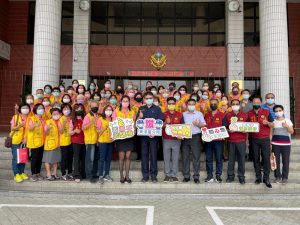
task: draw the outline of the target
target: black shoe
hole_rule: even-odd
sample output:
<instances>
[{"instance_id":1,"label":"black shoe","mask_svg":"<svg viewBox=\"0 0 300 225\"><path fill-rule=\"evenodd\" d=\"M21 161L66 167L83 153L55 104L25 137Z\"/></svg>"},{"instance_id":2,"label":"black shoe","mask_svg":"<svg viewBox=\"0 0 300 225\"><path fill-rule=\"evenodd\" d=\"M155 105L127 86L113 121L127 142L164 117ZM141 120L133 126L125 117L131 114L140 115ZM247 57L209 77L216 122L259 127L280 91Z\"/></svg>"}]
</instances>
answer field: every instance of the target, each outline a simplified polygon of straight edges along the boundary
<instances>
[{"instance_id":1,"label":"black shoe","mask_svg":"<svg viewBox=\"0 0 300 225\"><path fill-rule=\"evenodd\" d=\"M214 181L213 176L207 176L207 179L206 177L205 182L209 183L213 183Z\"/></svg>"},{"instance_id":2,"label":"black shoe","mask_svg":"<svg viewBox=\"0 0 300 225\"><path fill-rule=\"evenodd\" d=\"M127 179L126 176L124 182L127 182L128 184L132 183L132 180L128 177Z\"/></svg>"},{"instance_id":3,"label":"black shoe","mask_svg":"<svg viewBox=\"0 0 300 225\"><path fill-rule=\"evenodd\" d=\"M216 176L216 181L219 183L223 182L222 181L221 176L217 175Z\"/></svg>"},{"instance_id":4,"label":"black shoe","mask_svg":"<svg viewBox=\"0 0 300 225\"><path fill-rule=\"evenodd\" d=\"M185 178L184 177L183 182L190 182L190 178Z\"/></svg>"},{"instance_id":5,"label":"black shoe","mask_svg":"<svg viewBox=\"0 0 300 225\"><path fill-rule=\"evenodd\" d=\"M91 177L93 178L90 178L90 183L96 183L100 180L99 179L95 177Z\"/></svg>"},{"instance_id":6,"label":"black shoe","mask_svg":"<svg viewBox=\"0 0 300 225\"><path fill-rule=\"evenodd\" d=\"M123 176L121 179L120 177L120 183L124 184L125 182L125 180Z\"/></svg>"},{"instance_id":7,"label":"black shoe","mask_svg":"<svg viewBox=\"0 0 300 225\"><path fill-rule=\"evenodd\" d=\"M255 184L260 184L261 182L261 178L260 180L259 178L255 180Z\"/></svg>"},{"instance_id":8,"label":"black shoe","mask_svg":"<svg viewBox=\"0 0 300 225\"><path fill-rule=\"evenodd\" d=\"M199 184L200 182L199 178L195 178L194 181L196 184Z\"/></svg>"},{"instance_id":9,"label":"black shoe","mask_svg":"<svg viewBox=\"0 0 300 225\"><path fill-rule=\"evenodd\" d=\"M245 183L245 179L243 178L239 178L239 183L242 185L246 184Z\"/></svg>"},{"instance_id":10,"label":"black shoe","mask_svg":"<svg viewBox=\"0 0 300 225\"><path fill-rule=\"evenodd\" d=\"M152 177L151 180L153 183L157 183L158 181L156 177Z\"/></svg>"},{"instance_id":11,"label":"black shoe","mask_svg":"<svg viewBox=\"0 0 300 225\"><path fill-rule=\"evenodd\" d=\"M149 178L142 178L141 182L145 183L149 181Z\"/></svg>"},{"instance_id":12,"label":"black shoe","mask_svg":"<svg viewBox=\"0 0 300 225\"><path fill-rule=\"evenodd\" d=\"M234 180L234 178L229 178L229 176L226 180L227 183L232 183Z\"/></svg>"},{"instance_id":13,"label":"black shoe","mask_svg":"<svg viewBox=\"0 0 300 225\"><path fill-rule=\"evenodd\" d=\"M266 186L266 187L271 188L272 188L272 186L269 180L265 180L264 182Z\"/></svg>"}]
</instances>

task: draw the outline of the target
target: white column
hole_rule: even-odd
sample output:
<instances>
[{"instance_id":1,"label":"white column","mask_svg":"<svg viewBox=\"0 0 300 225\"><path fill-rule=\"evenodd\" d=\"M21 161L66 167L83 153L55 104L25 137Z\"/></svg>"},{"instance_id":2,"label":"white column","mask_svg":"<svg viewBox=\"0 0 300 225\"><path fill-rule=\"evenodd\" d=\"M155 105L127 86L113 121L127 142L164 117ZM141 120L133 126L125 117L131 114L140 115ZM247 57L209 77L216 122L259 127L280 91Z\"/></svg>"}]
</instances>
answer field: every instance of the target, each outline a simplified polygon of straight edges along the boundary
<instances>
[{"instance_id":1,"label":"white column","mask_svg":"<svg viewBox=\"0 0 300 225\"><path fill-rule=\"evenodd\" d=\"M60 68L60 54L61 32L61 20L62 4L62 0L36 0L35 20L34 41L33 65L32 80L32 93L35 94L36 89L43 88L44 85L49 84L53 86L57 86L59 82Z\"/></svg>"},{"instance_id":2,"label":"white column","mask_svg":"<svg viewBox=\"0 0 300 225\"><path fill-rule=\"evenodd\" d=\"M285 113L288 118L290 115L290 97L289 74L288 38L287 27L287 9L286 0L259 0L260 28L260 60L261 82L261 94L264 99L265 94L271 92L275 94L275 102L278 104L282 104L285 108Z\"/></svg>"},{"instance_id":3,"label":"white column","mask_svg":"<svg viewBox=\"0 0 300 225\"><path fill-rule=\"evenodd\" d=\"M84 11L79 8L79 4L80 0L74 0L74 8L73 43L73 56L72 75L72 79L83 80L85 81L86 85L88 85L89 79L89 50L90 28L90 10Z\"/></svg>"},{"instance_id":4,"label":"white column","mask_svg":"<svg viewBox=\"0 0 300 225\"><path fill-rule=\"evenodd\" d=\"M228 4L231 0L226 0L225 8L226 14L226 35L227 57L227 71L228 75L227 90L229 93L231 90L231 80L244 80L244 31L243 4L243 0L239 1L240 5L240 9L236 12L232 12L228 10Z\"/></svg>"}]
</instances>

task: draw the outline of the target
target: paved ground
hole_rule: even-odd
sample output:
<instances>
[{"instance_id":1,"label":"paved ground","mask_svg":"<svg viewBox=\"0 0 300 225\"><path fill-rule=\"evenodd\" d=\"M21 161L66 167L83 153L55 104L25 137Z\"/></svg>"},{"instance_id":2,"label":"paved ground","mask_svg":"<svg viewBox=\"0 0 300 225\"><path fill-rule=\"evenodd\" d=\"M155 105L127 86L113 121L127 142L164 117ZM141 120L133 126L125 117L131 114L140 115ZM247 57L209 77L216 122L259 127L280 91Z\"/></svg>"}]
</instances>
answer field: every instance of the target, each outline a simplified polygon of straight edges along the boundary
<instances>
[{"instance_id":1,"label":"paved ground","mask_svg":"<svg viewBox=\"0 0 300 225\"><path fill-rule=\"evenodd\" d=\"M174 194L150 195L95 195L59 194L31 193L0 192L0 224L3 225L9 224L13 225L24 224L52 224L59 225L77 224L130 225L150 225L154 224L167 225L198 225L215 224L219 225L248 224L257 224L288 225L299 224L300 218L300 196L292 195L285 195L281 196L277 195L253 196L245 195L178 195Z\"/></svg>"}]
</instances>

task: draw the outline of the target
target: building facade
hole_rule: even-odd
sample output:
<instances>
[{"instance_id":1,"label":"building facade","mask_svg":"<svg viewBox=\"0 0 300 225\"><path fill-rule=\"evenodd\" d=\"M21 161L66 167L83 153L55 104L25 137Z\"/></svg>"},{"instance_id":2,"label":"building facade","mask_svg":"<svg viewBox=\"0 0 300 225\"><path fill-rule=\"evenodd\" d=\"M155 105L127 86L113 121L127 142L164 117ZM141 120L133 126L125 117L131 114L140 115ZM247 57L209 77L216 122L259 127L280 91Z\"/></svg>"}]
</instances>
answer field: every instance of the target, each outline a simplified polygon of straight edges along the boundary
<instances>
[{"instance_id":1,"label":"building facade","mask_svg":"<svg viewBox=\"0 0 300 225\"><path fill-rule=\"evenodd\" d=\"M0 0L0 128L3 132L9 129L9 119L14 111L13 106L21 101L23 95L47 84L57 86L62 79L67 85L73 79L84 81L96 80L100 83L107 78L112 79L114 83L125 83L131 79L143 89L146 80L152 80L159 84L166 84L171 81L190 86L195 81L203 82L205 80L221 84L228 91L233 80L243 80L243 87L259 92L263 96L270 91L276 95L276 102L283 105L294 121L296 129L300 128L300 99L294 96L300 95L300 25L300 1L296 0L247 0L149 1L92 1L76 0L72 1L52 0L21 1L11 0ZM149 59L157 50L167 56L167 64L159 72L152 66ZM238 4L236 10L232 5L234 1Z\"/></svg>"}]
</instances>

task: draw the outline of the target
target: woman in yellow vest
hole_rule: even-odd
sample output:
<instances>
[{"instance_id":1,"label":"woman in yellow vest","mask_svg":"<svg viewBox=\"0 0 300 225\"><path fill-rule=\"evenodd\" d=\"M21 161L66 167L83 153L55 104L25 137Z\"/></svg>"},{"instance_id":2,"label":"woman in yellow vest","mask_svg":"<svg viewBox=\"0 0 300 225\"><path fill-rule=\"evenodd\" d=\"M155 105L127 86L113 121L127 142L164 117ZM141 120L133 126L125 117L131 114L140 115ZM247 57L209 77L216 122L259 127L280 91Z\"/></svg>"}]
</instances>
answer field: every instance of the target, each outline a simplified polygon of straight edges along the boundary
<instances>
[{"instance_id":1,"label":"woman in yellow vest","mask_svg":"<svg viewBox=\"0 0 300 225\"><path fill-rule=\"evenodd\" d=\"M12 168L14 176L14 180L18 183L28 179L28 177L24 172L25 168L25 164L18 164L17 161L17 151L21 146L21 145L26 143L26 134L25 136L26 129L25 129L30 111L30 105L28 104L20 104L18 107L18 114L14 115L10 123L11 125L11 131L10 135L12 139Z\"/></svg>"},{"instance_id":2,"label":"woman in yellow vest","mask_svg":"<svg viewBox=\"0 0 300 225\"><path fill-rule=\"evenodd\" d=\"M84 133L84 140L86 149L85 162L85 166L86 178L90 179L92 182L95 181L96 173L97 172L93 170L94 161L95 157L95 152L96 144L98 139L98 135L96 127L96 122L97 122L99 106L98 102L94 101L90 101L90 106L89 104L90 111L86 115L83 120L82 129Z\"/></svg>"},{"instance_id":3,"label":"woman in yellow vest","mask_svg":"<svg viewBox=\"0 0 300 225\"><path fill-rule=\"evenodd\" d=\"M113 109L110 105L106 105L108 106L105 106L101 115L98 119L96 124L97 130L99 136L98 141L99 152L98 167L99 177L99 181L102 185L105 181L110 181L114 180L110 177L109 173L110 171L110 163L111 165L113 147L110 129L108 123L112 121L112 117ZM104 174L103 172L104 169Z\"/></svg>"},{"instance_id":4,"label":"woman in yellow vest","mask_svg":"<svg viewBox=\"0 0 300 225\"><path fill-rule=\"evenodd\" d=\"M70 104L62 104L61 107L62 115L59 121L61 126L60 127L60 139L61 157L61 161L60 165L61 167L62 179L66 181L69 180L73 180L72 172L73 170L73 150L71 141L71 137L69 129L71 119L72 108Z\"/></svg>"},{"instance_id":5,"label":"woman in yellow vest","mask_svg":"<svg viewBox=\"0 0 300 225\"><path fill-rule=\"evenodd\" d=\"M50 97L44 97L42 103L43 104L45 109L45 113L43 115L43 120L45 121L51 118L51 114L50 109L52 108L51 105L49 98Z\"/></svg>"},{"instance_id":6,"label":"woman in yellow vest","mask_svg":"<svg viewBox=\"0 0 300 225\"><path fill-rule=\"evenodd\" d=\"M56 108L54 108L50 110L52 118L46 121L44 126L45 138L43 161L45 164L46 171L47 175L46 179L50 181L52 181L60 178L57 175L57 167L61 160L60 140L60 125L59 120L61 116L60 109ZM51 172L51 165L52 167L52 175Z\"/></svg>"},{"instance_id":7,"label":"woman in yellow vest","mask_svg":"<svg viewBox=\"0 0 300 225\"><path fill-rule=\"evenodd\" d=\"M120 178L120 182L123 183L125 182L130 183L132 182L130 178L129 179L129 174L131 159L131 152L134 148L134 139L132 138L129 138L121 140L116 140L116 148L119 153L119 162ZM118 118L124 118L133 119L135 122L136 116L135 111L131 109L130 104L130 97L126 95L125 95L121 98L120 105L114 112L112 117L113 119L114 120ZM126 173L125 178L123 173L124 167L124 161L125 163L125 169Z\"/></svg>"},{"instance_id":8,"label":"woman in yellow vest","mask_svg":"<svg viewBox=\"0 0 300 225\"><path fill-rule=\"evenodd\" d=\"M40 103L39 103L34 106L33 111L34 115L29 118L28 120L28 124L26 124L26 132L27 146L31 151L31 171L32 175L31 180L34 181L42 180L43 179L41 175L40 174L41 168L44 149L44 123L43 116L45 112L45 110L44 106Z\"/></svg>"}]
</instances>

